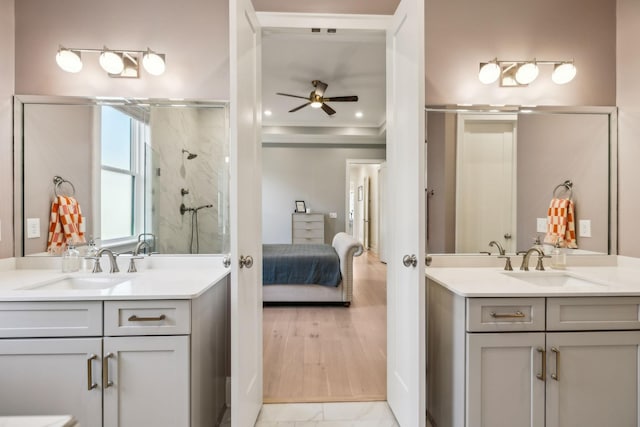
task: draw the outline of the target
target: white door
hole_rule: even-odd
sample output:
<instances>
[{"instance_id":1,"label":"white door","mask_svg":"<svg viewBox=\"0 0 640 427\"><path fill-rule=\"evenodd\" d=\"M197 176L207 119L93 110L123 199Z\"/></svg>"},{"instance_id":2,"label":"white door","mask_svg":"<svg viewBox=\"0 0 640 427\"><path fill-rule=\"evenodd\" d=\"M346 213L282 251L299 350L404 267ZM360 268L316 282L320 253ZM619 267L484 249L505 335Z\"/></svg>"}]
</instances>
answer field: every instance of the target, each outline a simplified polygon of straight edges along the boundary
<instances>
[{"instance_id":1,"label":"white door","mask_svg":"<svg viewBox=\"0 0 640 427\"><path fill-rule=\"evenodd\" d=\"M190 354L189 349L190 341L188 336L137 336L133 337L104 337L103 371L104 427L147 426L169 427L180 426L188 426L190 421Z\"/></svg>"},{"instance_id":2,"label":"white door","mask_svg":"<svg viewBox=\"0 0 640 427\"><path fill-rule=\"evenodd\" d=\"M545 333L519 333L467 334L467 372L466 399L467 427L545 427L545 373L543 369L545 361L544 349L545 345Z\"/></svg>"},{"instance_id":3,"label":"white door","mask_svg":"<svg viewBox=\"0 0 640 427\"><path fill-rule=\"evenodd\" d=\"M507 252L516 252L516 230L516 181L515 166L517 117L513 115L498 116L472 115L460 115L458 123L456 199L456 253L476 253L489 250L488 243L493 240L500 242Z\"/></svg>"},{"instance_id":4,"label":"white door","mask_svg":"<svg viewBox=\"0 0 640 427\"><path fill-rule=\"evenodd\" d=\"M387 206L386 199L387 201L387 163L382 163L378 172L379 192L379 200L378 204L379 208L379 219L378 223L379 227L378 236L378 253L380 261L387 264L387 232L389 225L387 222L386 214Z\"/></svg>"},{"instance_id":5,"label":"white door","mask_svg":"<svg viewBox=\"0 0 640 427\"><path fill-rule=\"evenodd\" d=\"M73 415L82 426L102 426L101 354L103 341L99 338L67 338L65 339L20 339L0 340L0 415Z\"/></svg>"},{"instance_id":6,"label":"white door","mask_svg":"<svg viewBox=\"0 0 640 427\"><path fill-rule=\"evenodd\" d=\"M389 220L387 274L388 327L387 332L387 393L389 403L401 427L419 427L425 425L425 240L424 225L425 221L424 196L424 77L424 0L401 0L387 32L387 132L388 193L387 202ZM414 258L415 264L403 265L404 255Z\"/></svg>"},{"instance_id":7,"label":"white door","mask_svg":"<svg viewBox=\"0 0 640 427\"><path fill-rule=\"evenodd\" d=\"M230 158L231 190L230 194L231 238L231 412L233 427L253 427L262 404L263 373L262 368L262 278L261 211L261 145L260 136L261 120L260 47L261 37L260 28L250 0L230 0L230 143ZM253 263L243 263L244 259L250 259Z\"/></svg>"},{"instance_id":8,"label":"white door","mask_svg":"<svg viewBox=\"0 0 640 427\"><path fill-rule=\"evenodd\" d=\"M549 373L547 380L547 405L546 409L547 427L563 427L638 426L640 421L638 415L640 392L640 375L638 362L640 358L640 331L619 332L551 333L547 333L547 369Z\"/></svg>"},{"instance_id":9,"label":"white door","mask_svg":"<svg viewBox=\"0 0 640 427\"><path fill-rule=\"evenodd\" d=\"M370 230L371 221L370 214L370 179L368 175L369 169L366 167L367 175L364 177L363 188L363 242L365 250L369 250L371 246L370 237L371 239Z\"/></svg>"}]
</instances>

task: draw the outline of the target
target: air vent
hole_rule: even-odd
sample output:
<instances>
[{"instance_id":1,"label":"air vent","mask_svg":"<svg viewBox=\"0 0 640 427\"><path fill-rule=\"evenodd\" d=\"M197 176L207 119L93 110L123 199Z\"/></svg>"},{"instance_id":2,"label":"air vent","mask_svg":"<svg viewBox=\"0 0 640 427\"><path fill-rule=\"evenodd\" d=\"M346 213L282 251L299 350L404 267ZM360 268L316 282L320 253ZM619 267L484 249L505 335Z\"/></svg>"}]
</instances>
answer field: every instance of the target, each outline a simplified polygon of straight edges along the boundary
<instances>
[{"instance_id":1,"label":"air vent","mask_svg":"<svg viewBox=\"0 0 640 427\"><path fill-rule=\"evenodd\" d=\"M319 28L311 28L311 32L314 33L318 33L322 30Z\"/></svg>"}]
</instances>

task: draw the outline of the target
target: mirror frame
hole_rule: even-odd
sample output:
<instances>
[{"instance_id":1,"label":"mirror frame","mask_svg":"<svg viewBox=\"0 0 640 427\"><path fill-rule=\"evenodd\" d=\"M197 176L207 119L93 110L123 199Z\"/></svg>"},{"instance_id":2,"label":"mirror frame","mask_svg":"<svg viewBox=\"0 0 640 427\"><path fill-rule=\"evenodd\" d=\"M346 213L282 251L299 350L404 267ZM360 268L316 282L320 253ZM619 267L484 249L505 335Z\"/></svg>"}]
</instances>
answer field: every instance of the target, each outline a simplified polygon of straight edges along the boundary
<instances>
[{"instance_id":1,"label":"mirror frame","mask_svg":"<svg viewBox=\"0 0 640 427\"><path fill-rule=\"evenodd\" d=\"M228 123L229 101L190 99L133 98L120 97L76 96L21 95L13 95L13 151L14 155L13 170L14 183L13 187L14 221L14 257L24 257L24 242L25 234L23 217L24 197L24 185L23 181L24 169L24 104L47 104L70 105L133 105L167 107L208 107L225 108ZM195 254L179 254L190 256L198 256ZM162 255L177 255L175 254L158 254Z\"/></svg>"},{"instance_id":2,"label":"mirror frame","mask_svg":"<svg viewBox=\"0 0 640 427\"><path fill-rule=\"evenodd\" d=\"M497 113L508 114L604 114L608 115L609 133L609 147L608 151L609 175L608 187L609 191L608 202L608 255L618 255L618 236L617 232L618 220L617 208L618 204L618 108L614 106L548 106L504 105L483 105L479 104L469 105L451 105L425 105L424 111L425 115L425 126L428 126L427 113L432 112L476 114L493 114ZM454 253L442 253L434 254L430 255L459 255ZM570 255L574 256L594 256L592 255ZM425 169L425 189L427 176Z\"/></svg>"}]
</instances>

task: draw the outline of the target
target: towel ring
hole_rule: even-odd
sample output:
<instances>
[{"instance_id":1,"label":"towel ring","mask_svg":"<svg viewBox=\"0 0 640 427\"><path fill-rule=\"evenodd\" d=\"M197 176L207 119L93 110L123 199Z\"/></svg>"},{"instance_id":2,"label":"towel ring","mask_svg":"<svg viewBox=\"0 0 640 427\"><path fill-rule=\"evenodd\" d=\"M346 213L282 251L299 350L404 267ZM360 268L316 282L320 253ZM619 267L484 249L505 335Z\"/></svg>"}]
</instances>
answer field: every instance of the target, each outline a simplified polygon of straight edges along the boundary
<instances>
[{"instance_id":1,"label":"towel ring","mask_svg":"<svg viewBox=\"0 0 640 427\"><path fill-rule=\"evenodd\" d=\"M553 198L557 198L558 196L557 197L558 190L562 191L562 190L570 192L567 198L567 199L571 200L572 198L572 188L573 184L571 180L566 180L566 181L559 185L555 187L552 194Z\"/></svg>"},{"instance_id":2,"label":"towel ring","mask_svg":"<svg viewBox=\"0 0 640 427\"><path fill-rule=\"evenodd\" d=\"M71 188L72 191L70 195L72 197L76 196L75 195L75 187L70 181L66 180L59 176L54 176L53 180L54 186L54 192L56 197L60 196L59 191L61 192L62 188L61 189L62 184L68 184Z\"/></svg>"}]
</instances>

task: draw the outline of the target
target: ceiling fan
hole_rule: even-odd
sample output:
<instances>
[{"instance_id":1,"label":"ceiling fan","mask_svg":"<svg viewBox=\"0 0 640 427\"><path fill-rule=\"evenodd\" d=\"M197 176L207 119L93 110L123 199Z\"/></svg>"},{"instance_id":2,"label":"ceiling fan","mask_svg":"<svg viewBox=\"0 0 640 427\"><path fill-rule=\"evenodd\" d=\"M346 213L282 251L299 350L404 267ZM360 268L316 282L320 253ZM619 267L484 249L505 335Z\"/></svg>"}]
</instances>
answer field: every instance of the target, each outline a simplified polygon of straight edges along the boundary
<instances>
[{"instance_id":1,"label":"ceiling fan","mask_svg":"<svg viewBox=\"0 0 640 427\"><path fill-rule=\"evenodd\" d=\"M358 102L358 96L348 96L324 97L324 93L329 85L319 80L313 80L312 85L314 86L315 90L311 92L309 96L307 97L282 93L275 93L278 95L287 96L297 98L306 99L309 101L288 111L291 112L295 112L309 105L313 108L322 108L322 110L330 116L337 112L325 102Z\"/></svg>"}]
</instances>

